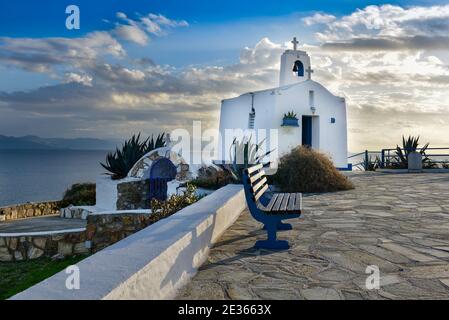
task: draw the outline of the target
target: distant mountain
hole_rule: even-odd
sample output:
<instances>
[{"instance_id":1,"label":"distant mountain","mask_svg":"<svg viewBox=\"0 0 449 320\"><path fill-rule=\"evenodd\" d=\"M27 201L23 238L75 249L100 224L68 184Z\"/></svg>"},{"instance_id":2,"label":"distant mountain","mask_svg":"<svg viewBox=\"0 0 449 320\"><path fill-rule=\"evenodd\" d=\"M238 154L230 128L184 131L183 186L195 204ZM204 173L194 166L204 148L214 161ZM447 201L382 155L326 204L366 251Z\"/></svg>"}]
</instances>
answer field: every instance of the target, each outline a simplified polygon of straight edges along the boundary
<instances>
[{"instance_id":1,"label":"distant mountain","mask_svg":"<svg viewBox=\"0 0 449 320\"><path fill-rule=\"evenodd\" d=\"M97 139L91 138L77 138L73 139L55 138L43 138L35 136L12 137L0 135L0 150L62 150L66 149L73 150L114 150L119 141Z\"/></svg>"}]
</instances>

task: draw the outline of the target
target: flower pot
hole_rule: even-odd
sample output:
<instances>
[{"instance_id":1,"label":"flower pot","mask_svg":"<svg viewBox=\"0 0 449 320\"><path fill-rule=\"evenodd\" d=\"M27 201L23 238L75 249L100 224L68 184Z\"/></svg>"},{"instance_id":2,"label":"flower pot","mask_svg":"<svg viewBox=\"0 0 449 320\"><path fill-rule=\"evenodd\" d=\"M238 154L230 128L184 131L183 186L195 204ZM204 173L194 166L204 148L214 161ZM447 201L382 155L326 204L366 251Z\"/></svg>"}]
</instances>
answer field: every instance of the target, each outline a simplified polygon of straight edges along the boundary
<instances>
[{"instance_id":1,"label":"flower pot","mask_svg":"<svg viewBox=\"0 0 449 320\"><path fill-rule=\"evenodd\" d=\"M283 121L282 127L283 126L288 126L295 127L299 127L299 120L297 119L293 119L287 118L289 119L284 118Z\"/></svg>"}]
</instances>

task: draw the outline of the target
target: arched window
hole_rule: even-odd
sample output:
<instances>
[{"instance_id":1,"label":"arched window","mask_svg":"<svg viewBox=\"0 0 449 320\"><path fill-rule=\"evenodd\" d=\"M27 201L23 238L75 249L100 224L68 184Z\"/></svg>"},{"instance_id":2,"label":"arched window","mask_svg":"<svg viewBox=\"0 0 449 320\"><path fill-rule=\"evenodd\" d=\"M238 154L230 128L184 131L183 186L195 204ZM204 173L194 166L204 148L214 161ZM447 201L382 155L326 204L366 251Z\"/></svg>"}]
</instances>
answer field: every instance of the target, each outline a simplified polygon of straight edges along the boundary
<instances>
[{"instance_id":1,"label":"arched window","mask_svg":"<svg viewBox=\"0 0 449 320\"><path fill-rule=\"evenodd\" d=\"M302 62L298 60L294 63L293 72L299 77L303 77L304 75L304 66Z\"/></svg>"}]
</instances>

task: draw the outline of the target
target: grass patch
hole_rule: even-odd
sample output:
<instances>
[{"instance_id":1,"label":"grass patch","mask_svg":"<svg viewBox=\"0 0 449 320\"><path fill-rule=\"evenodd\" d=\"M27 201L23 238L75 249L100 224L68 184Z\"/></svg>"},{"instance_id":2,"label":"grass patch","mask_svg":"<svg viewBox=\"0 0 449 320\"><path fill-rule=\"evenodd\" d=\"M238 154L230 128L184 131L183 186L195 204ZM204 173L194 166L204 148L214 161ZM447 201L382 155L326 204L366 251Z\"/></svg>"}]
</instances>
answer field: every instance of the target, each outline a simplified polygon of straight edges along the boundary
<instances>
[{"instance_id":1,"label":"grass patch","mask_svg":"<svg viewBox=\"0 0 449 320\"><path fill-rule=\"evenodd\" d=\"M16 294L38 283L63 270L68 266L73 265L86 258L88 255L80 255L58 260L53 260L49 258L42 258L34 260L17 262L0 262L0 300L7 299Z\"/></svg>"}]
</instances>

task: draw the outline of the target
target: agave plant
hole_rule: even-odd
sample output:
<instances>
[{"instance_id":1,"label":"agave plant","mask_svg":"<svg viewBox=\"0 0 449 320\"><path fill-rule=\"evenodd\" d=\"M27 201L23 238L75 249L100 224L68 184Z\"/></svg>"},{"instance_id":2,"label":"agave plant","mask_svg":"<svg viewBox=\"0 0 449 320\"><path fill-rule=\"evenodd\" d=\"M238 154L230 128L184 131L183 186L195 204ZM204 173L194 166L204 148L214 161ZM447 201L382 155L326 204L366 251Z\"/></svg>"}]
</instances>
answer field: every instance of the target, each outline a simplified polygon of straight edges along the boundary
<instances>
[{"instance_id":1,"label":"agave plant","mask_svg":"<svg viewBox=\"0 0 449 320\"><path fill-rule=\"evenodd\" d=\"M291 119L298 120L297 115L298 114L296 114L292 111L289 112L285 114L284 115L284 119Z\"/></svg>"},{"instance_id":2,"label":"agave plant","mask_svg":"<svg viewBox=\"0 0 449 320\"><path fill-rule=\"evenodd\" d=\"M367 171L375 171L381 167L381 160L379 156L375 156L377 157L373 160L372 156L369 156L369 158L364 160L363 165L364 170Z\"/></svg>"},{"instance_id":3,"label":"agave plant","mask_svg":"<svg viewBox=\"0 0 449 320\"><path fill-rule=\"evenodd\" d=\"M102 167L106 169L114 180L117 180L125 178L134 165L146 154L158 148L164 147L166 144L164 139L165 135L164 133L158 135L155 141L154 136L152 136L141 142L140 132L138 135L134 135L122 145L121 149L117 148L115 152L109 153L106 155L106 164L100 163Z\"/></svg>"},{"instance_id":4,"label":"agave plant","mask_svg":"<svg viewBox=\"0 0 449 320\"><path fill-rule=\"evenodd\" d=\"M239 142L235 138L230 148L230 159L232 159L232 164L230 167L230 171L234 178L237 182L241 182L242 180L244 170L253 165L259 164L263 159L269 155L273 151L269 151L259 155L260 150L265 141L264 140L258 144L252 143L250 138L246 141Z\"/></svg>"},{"instance_id":5,"label":"agave plant","mask_svg":"<svg viewBox=\"0 0 449 320\"><path fill-rule=\"evenodd\" d=\"M159 148L165 147L166 146L165 137L165 133L162 133L157 136L156 140L154 140L154 136L152 134L151 138L148 138L147 146L146 149L145 153L147 153Z\"/></svg>"},{"instance_id":6,"label":"agave plant","mask_svg":"<svg viewBox=\"0 0 449 320\"><path fill-rule=\"evenodd\" d=\"M403 144L402 148L397 146L395 159L397 163L400 168L408 168L408 158L409 154L415 152L419 152L423 157L423 164L428 167L431 163L431 160L427 157L425 153L429 146L429 143L428 143L418 151L420 137L409 136L407 140L403 135Z\"/></svg>"}]
</instances>

